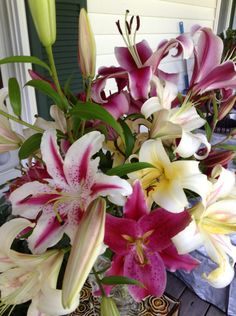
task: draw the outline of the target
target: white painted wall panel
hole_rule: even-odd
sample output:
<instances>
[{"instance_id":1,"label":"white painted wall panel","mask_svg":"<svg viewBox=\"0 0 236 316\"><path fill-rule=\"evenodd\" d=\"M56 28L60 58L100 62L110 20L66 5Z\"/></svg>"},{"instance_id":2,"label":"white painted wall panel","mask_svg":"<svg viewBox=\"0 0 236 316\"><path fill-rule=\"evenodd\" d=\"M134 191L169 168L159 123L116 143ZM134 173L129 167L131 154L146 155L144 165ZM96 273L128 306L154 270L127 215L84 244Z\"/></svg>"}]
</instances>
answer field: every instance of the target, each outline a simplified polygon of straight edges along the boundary
<instances>
[{"instance_id":1,"label":"white painted wall panel","mask_svg":"<svg viewBox=\"0 0 236 316\"><path fill-rule=\"evenodd\" d=\"M136 15L154 17L164 17L196 19L202 19L205 15L209 20L214 20L215 12L215 7L205 7L193 5L188 5L181 3L165 1L157 0L145 0L147 1L135 0L98 0L100 1L88 0L88 12L94 13L107 14L124 14L127 9L130 10L130 13Z\"/></svg>"},{"instance_id":2,"label":"white painted wall panel","mask_svg":"<svg viewBox=\"0 0 236 316\"><path fill-rule=\"evenodd\" d=\"M189 5L193 5L205 7L211 7L209 8L216 7L217 1L218 0L162 0L160 1L167 2L172 2L185 4Z\"/></svg>"},{"instance_id":3,"label":"white painted wall panel","mask_svg":"<svg viewBox=\"0 0 236 316\"><path fill-rule=\"evenodd\" d=\"M179 35L179 22L183 20L185 30L188 34L193 25L196 24L213 28L215 24L217 13L217 8L220 0L145 0L145 2L140 0L101 0L97 1L93 0L88 0L87 6L92 27L95 34L95 38L97 47L97 69L101 66L119 66L114 55L114 48L117 46L124 46L124 42L118 32L115 22L120 20L122 26L124 23L124 16L126 9L130 9L130 15L139 15L141 19L141 25L137 37L137 42L143 39L147 40L151 48L155 50L160 41L164 39L169 39ZM168 56L161 64L161 69L171 72L179 71L181 78L184 76L184 70L183 63L179 58L174 60ZM114 91L116 87L112 80L108 85L108 90ZM190 74L193 67L193 59L188 62L188 70ZM180 81L180 89L184 84L182 79Z\"/></svg>"}]
</instances>

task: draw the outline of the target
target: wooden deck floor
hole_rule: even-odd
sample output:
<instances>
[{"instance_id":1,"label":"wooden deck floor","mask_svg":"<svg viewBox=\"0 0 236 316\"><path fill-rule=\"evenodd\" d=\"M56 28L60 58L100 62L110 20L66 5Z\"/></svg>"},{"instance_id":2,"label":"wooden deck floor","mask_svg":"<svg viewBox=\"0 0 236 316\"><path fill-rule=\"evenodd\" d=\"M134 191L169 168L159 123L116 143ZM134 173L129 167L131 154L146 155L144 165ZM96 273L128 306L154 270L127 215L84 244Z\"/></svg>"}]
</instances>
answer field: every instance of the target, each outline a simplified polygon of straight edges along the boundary
<instances>
[{"instance_id":1,"label":"wooden deck floor","mask_svg":"<svg viewBox=\"0 0 236 316\"><path fill-rule=\"evenodd\" d=\"M180 311L179 316L222 316L226 315L226 314L214 306L202 300L193 292L180 280L172 274L168 273L168 279L167 284L166 293L174 297L180 301Z\"/></svg>"}]
</instances>

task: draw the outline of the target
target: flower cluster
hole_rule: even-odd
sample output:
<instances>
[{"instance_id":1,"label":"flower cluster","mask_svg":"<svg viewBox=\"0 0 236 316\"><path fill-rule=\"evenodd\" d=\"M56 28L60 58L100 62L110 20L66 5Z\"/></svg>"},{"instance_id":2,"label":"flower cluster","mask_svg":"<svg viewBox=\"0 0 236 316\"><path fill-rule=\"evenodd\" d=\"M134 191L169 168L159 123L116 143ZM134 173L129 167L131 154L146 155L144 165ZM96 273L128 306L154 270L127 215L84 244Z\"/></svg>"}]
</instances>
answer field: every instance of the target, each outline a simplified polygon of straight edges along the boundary
<instances>
[{"instance_id":1,"label":"flower cluster","mask_svg":"<svg viewBox=\"0 0 236 316\"><path fill-rule=\"evenodd\" d=\"M4 242L0 252L0 315L20 304L31 301L27 315L63 315L72 312L79 304L80 292L91 271L95 275L99 290L93 293L102 295L101 312L103 316L120 314L110 295L115 284L127 284L130 294L137 302L149 295L162 296L166 286L166 270L175 271L179 268L189 272L202 264L188 253L203 245L217 268L202 277L214 287L220 288L228 285L234 277L234 264L236 260L236 248L231 243L229 234L236 232L236 185L234 172L228 169L228 164L233 162L235 146L226 144L228 140L235 137L235 131L231 130L220 143L213 141L216 124L232 110L235 101L236 73L234 60L222 60L223 41L207 27L194 26L190 35L183 34L174 39L163 41L154 52L145 40L135 43L136 34L141 26L139 17L125 15L125 29L117 22L118 30L125 41L125 47L115 47L115 55L119 66L100 67L95 78L96 50L95 41L86 11L82 9L80 14L78 59L84 82L84 92L74 95L60 86L53 58L52 47L56 39L55 1L29 0L30 8L40 40L48 55L49 65L36 58L19 56L0 60L0 65L9 62L33 62L47 69L51 78L45 78L31 70L32 80L26 84L47 94L53 101L50 111L53 122L38 117L33 125L23 120L21 114L20 88L16 80L10 79L8 89L0 90L0 152L19 149L21 176L13 180L6 195L12 205L13 218L0 227L0 236ZM173 58L194 59L194 65L189 86L184 93L178 90L179 73L166 73L161 68L161 63L168 54ZM110 258L110 267L105 271L97 271L95 263L99 256ZM15 239L26 242L28 249L27 254L11 248ZM26 127L21 136L13 131L10 124L12 120ZM108 93L106 87L110 79L115 80L117 89ZM13 114L8 113L5 103L8 94ZM204 110L207 103L211 115ZM197 42L193 39L197 32L199 36Z\"/></svg>"}]
</instances>

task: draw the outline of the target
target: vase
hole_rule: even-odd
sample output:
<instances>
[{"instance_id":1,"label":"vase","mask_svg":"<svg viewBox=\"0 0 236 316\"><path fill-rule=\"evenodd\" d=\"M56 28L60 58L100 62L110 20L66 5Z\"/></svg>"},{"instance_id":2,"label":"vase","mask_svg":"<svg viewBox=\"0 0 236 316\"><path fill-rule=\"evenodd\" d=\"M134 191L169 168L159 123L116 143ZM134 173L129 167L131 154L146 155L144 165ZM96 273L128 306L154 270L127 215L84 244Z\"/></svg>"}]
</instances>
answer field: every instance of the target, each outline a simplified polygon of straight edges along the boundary
<instances>
[{"instance_id":1,"label":"vase","mask_svg":"<svg viewBox=\"0 0 236 316\"><path fill-rule=\"evenodd\" d=\"M145 299L140 302L135 302L128 292L127 286L123 285L119 285L114 288L111 294L116 303L120 313L120 316L151 316L155 315L160 316L177 316L179 311L179 302L173 298L168 295L164 295L160 297L149 296ZM80 300L80 304L76 310L69 316L100 316L100 298L92 295L92 286L88 280L87 280L81 292Z\"/></svg>"}]
</instances>

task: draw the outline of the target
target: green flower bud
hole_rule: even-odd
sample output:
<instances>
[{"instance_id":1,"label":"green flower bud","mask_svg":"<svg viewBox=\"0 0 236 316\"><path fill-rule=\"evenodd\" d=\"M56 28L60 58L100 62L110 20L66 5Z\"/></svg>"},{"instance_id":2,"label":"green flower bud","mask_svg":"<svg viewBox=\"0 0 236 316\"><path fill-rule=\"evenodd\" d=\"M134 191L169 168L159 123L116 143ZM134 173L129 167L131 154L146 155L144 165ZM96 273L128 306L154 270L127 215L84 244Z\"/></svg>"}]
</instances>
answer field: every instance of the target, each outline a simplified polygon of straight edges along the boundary
<instances>
[{"instance_id":1,"label":"green flower bud","mask_svg":"<svg viewBox=\"0 0 236 316\"><path fill-rule=\"evenodd\" d=\"M116 305L114 301L111 297L107 297L103 296L102 298L101 305L101 316L120 316L120 314Z\"/></svg>"},{"instance_id":2,"label":"green flower bud","mask_svg":"<svg viewBox=\"0 0 236 316\"><path fill-rule=\"evenodd\" d=\"M40 41L44 47L47 47L53 45L56 39L56 17L55 0L28 0L28 2L32 16Z\"/></svg>"}]
</instances>

